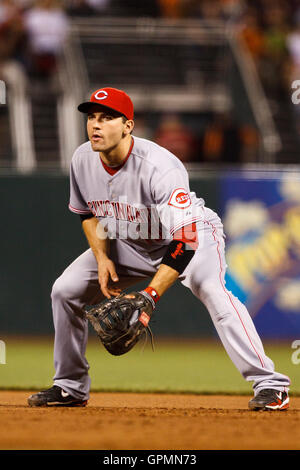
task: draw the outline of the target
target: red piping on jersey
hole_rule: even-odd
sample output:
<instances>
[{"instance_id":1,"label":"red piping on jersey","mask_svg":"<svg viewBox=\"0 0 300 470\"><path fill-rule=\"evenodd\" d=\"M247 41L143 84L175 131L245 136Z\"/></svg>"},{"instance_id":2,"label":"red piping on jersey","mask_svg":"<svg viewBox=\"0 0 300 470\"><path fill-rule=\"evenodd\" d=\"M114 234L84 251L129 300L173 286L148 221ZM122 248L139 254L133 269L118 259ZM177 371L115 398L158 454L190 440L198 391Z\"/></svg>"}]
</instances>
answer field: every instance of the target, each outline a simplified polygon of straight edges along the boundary
<instances>
[{"instance_id":1,"label":"red piping on jersey","mask_svg":"<svg viewBox=\"0 0 300 470\"><path fill-rule=\"evenodd\" d=\"M122 164L116 167L111 167L105 164L101 158L100 156L100 160L104 168L111 176L115 174L124 166L128 159L130 155L134 144L134 140L132 136L131 140L131 144L127 155L125 159L122 163Z\"/></svg>"},{"instance_id":2,"label":"red piping on jersey","mask_svg":"<svg viewBox=\"0 0 300 470\"><path fill-rule=\"evenodd\" d=\"M80 210L75 208L71 206L71 204L68 205L70 206L68 206L71 211L74 212L81 214L88 214L92 212L89 210Z\"/></svg>"},{"instance_id":3,"label":"red piping on jersey","mask_svg":"<svg viewBox=\"0 0 300 470\"><path fill-rule=\"evenodd\" d=\"M228 297L233 307L237 314L245 332L253 349L258 357L262 367L265 368L264 362L263 361L253 344L244 324L238 311L234 304L232 299L224 285L222 279L222 268L221 257L219 249L220 244L215 235L216 233L216 229L214 225L211 223L206 221L203 223L206 223L210 225L213 229L213 233L212 234L215 241L217 241L217 249L219 260L220 265L220 269L219 276L220 282L224 291Z\"/></svg>"}]
</instances>

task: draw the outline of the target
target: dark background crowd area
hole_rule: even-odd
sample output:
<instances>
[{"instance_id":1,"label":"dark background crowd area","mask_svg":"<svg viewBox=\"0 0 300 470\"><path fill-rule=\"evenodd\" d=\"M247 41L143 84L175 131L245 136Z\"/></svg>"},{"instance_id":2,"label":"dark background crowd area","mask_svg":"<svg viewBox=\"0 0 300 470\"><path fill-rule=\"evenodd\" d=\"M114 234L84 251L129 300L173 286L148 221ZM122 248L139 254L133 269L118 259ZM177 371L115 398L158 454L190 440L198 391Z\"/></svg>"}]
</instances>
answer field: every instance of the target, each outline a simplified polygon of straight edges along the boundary
<instances>
[{"instance_id":1,"label":"dark background crowd area","mask_svg":"<svg viewBox=\"0 0 300 470\"><path fill-rule=\"evenodd\" d=\"M300 77L300 0L135 0L37 0L0 0L0 79L2 65L11 60L18 61L29 76L36 77L47 80L55 72L62 45L67 37L72 18L106 16L163 18L172 20L193 18L208 22L223 21L234 25L241 39L247 46L253 58L266 95L275 113L281 102L291 102L291 83ZM201 160L209 162L220 161L251 161L258 145L258 136L255 128L240 126L231 120L230 116L216 115L211 117L210 124L199 138L192 128L187 126L188 120L179 114L168 114L159 116L157 129L148 129L143 116L138 116L136 125L137 133L153 139L176 153L183 161L192 162ZM43 24L55 24L55 34L51 37L43 37ZM296 129L298 125L298 110L293 111Z\"/></svg>"}]
</instances>

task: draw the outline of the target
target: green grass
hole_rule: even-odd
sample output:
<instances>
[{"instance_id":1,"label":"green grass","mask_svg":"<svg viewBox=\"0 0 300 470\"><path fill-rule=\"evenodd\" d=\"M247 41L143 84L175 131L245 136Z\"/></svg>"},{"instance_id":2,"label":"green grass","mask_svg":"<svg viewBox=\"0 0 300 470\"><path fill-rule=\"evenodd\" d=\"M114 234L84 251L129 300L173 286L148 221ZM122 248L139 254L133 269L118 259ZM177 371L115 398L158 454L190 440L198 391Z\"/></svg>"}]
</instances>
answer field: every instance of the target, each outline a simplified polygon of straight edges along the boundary
<instances>
[{"instance_id":1,"label":"green grass","mask_svg":"<svg viewBox=\"0 0 300 470\"><path fill-rule=\"evenodd\" d=\"M89 342L86 355L90 365L90 374L92 381L92 391L108 391L186 393L223 394L252 394L252 384L244 380L232 363L218 339L211 341L199 340L157 341L153 353L149 341L144 348L139 343L129 354L119 357L112 357L96 339L92 338ZM53 339L8 338L4 340L6 344L6 364L0 364L0 389L8 389L37 390L51 386L54 373L53 360ZM277 370L289 376L292 381L291 394L300 396L300 365L293 365L291 358L293 351L290 344L280 344L265 344L266 353L272 358Z\"/></svg>"}]
</instances>

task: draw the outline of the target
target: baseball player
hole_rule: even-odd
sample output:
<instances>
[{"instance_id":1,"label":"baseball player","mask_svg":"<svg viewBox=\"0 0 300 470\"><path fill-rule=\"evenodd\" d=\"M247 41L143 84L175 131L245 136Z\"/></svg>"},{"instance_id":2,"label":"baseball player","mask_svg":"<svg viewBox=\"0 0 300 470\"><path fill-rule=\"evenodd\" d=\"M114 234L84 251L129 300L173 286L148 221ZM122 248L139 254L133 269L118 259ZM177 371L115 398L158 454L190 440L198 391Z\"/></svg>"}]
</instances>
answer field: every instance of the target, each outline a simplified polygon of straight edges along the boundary
<instances>
[{"instance_id":1,"label":"baseball player","mask_svg":"<svg viewBox=\"0 0 300 470\"><path fill-rule=\"evenodd\" d=\"M255 410L283 410L289 407L289 378L275 370L273 362L266 355L261 341L246 307L226 288L224 279L226 268L224 235L222 222L216 213L206 207L203 200L190 191L187 171L181 161L168 151L151 141L133 136L134 108L130 97L123 91L113 88L104 88L94 91L89 101L79 105L78 110L87 115L87 132L89 140L77 148L73 156L70 169L70 209L82 219L82 227L90 247L71 264L54 283L51 295L55 330L54 355L55 374L54 384L51 388L29 396L29 406L61 405L72 406L84 406L88 403L90 387L89 365L85 357L88 334L88 322L83 313L84 306L117 296L126 288L146 279L148 284L142 293L151 297L153 304L158 305L160 298L177 279L205 305L226 351L234 364L246 380L253 382L254 397L249 403L249 408Z\"/></svg>"}]
</instances>

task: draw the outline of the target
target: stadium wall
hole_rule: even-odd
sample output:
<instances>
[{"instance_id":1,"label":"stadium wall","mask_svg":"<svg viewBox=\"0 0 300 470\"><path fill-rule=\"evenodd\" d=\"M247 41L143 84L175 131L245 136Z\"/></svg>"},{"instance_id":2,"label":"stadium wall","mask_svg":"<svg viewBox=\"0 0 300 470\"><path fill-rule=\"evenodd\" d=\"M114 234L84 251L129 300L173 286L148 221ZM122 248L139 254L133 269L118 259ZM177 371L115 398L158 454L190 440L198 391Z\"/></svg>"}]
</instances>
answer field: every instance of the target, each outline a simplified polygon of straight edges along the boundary
<instances>
[{"instance_id":1,"label":"stadium wall","mask_svg":"<svg viewBox=\"0 0 300 470\"><path fill-rule=\"evenodd\" d=\"M221 172L191 179L191 189L205 199L207 206L217 211L222 218L227 236L227 261L229 266L226 281L228 288L246 304L262 337L273 338L293 338L300 334L300 236L300 192L298 178L284 178L280 175L259 178L243 172ZM81 226L79 218L68 210L69 187L68 176L59 174L21 176L17 175L0 175L1 241L0 299L0 329L3 334L53 334L50 296L52 284L70 262L88 247ZM178 282L160 301L159 313L152 324L155 335L185 337L213 337L215 333L208 311Z\"/></svg>"}]
</instances>

